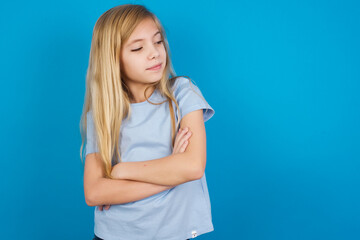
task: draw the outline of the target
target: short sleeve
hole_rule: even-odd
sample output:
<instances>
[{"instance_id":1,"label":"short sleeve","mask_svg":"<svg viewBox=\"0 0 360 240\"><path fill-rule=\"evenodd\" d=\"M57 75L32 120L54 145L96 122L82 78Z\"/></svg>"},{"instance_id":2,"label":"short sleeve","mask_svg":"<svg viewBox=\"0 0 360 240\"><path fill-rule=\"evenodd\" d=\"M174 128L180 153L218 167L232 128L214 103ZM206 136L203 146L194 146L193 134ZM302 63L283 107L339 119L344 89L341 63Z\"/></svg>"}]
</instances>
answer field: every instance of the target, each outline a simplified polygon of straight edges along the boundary
<instances>
[{"instance_id":1,"label":"short sleeve","mask_svg":"<svg viewBox=\"0 0 360 240\"><path fill-rule=\"evenodd\" d=\"M191 112L196 110L203 109L203 114L204 122L208 121L215 113L214 109L208 104L201 92L199 88L192 83L191 80L183 77L180 77L175 80L174 87L174 96L178 103L180 111L181 116L180 117L180 121L187 114Z\"/></svg>"},{"instance_id":2,"label":"short sleeve","mask_svg":"<svg viewBox=\"0 0 360 240\"><path fill-rule=\"evenodd\" d=\"M87 112L87 130L86 147L86 151L85 156L88 154L96 152L98 152L98 149L96 139L96 134L93 120L92 111L88 111L90 112Z\"/></svg>"}]
</instances>

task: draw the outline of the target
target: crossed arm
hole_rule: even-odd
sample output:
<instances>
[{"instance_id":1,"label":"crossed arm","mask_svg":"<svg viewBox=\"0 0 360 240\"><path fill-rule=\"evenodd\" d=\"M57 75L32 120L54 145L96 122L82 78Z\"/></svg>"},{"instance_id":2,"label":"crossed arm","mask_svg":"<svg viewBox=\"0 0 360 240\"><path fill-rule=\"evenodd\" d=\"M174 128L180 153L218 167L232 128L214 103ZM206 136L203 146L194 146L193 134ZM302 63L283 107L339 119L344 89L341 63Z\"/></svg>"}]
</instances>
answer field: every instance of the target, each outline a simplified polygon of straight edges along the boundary
<instances>
[{"instance_id":1,"label":"crossed arm","mask_svg":"<svg viewBox=\"0 0 360 240\"><path fill-rule=\"evenodd\" d=\"M206 136L202 109L188 113L181 121L180 126L182 128L189 127L193 134L185 152L172 155L157 159L145 161L133 162L125 162L115 165L112 171L112 177L119 179L125 179L134 180L164 185L176 185L201 178L205 170L206 158Z\"/></svg>"},{"instance_id":2,"label":"crossed arm","mask_svg":"<svg viewBox=\"0 0 360 240\"><path fill-rule=\"evenodd\" d=\"M93 206L111 204L119 204L139 200L171 188L175 186L183 183L201 178L204 172L206 163L206 136L203 118L203 109L191 112L182 118L180 125L181 129L187 127L192 131L192 136L187 147L185 152L174 154L161 158L152 160L136 162L123 162L114 166L112 173L113 179L104 178L104 172L101 165L101 161L97 160L95 156L88 155L90 161L85 160L84 183L85 198L88 206ZM93 169L102 169L98 173L94 177ZM87 162L92 162L93 167L86 167Z\"/></svg>"}]
</instances>

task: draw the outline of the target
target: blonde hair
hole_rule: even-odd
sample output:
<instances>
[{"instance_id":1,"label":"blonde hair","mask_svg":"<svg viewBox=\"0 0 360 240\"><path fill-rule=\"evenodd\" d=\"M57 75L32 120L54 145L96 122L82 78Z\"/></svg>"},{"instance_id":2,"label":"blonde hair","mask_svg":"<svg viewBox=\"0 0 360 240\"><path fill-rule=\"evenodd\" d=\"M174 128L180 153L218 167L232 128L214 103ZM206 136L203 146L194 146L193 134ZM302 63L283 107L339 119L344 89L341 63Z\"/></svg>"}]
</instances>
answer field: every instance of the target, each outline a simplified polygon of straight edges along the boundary
<instances>
[{"instance_id":1,"label":"blonde hair","mask_svg":"<svg viewBox=\"0 0 360 240\"><path fill-rule=\"evenodd\" d=\"M156 16L141 5L126 4L111 8L101 15L94 26L89 59L89 63L86 76L86 89L83 108L80 123L80 130L82 138L82 142L80 150L80 157L83 162L84 141L87 139L87 114L91 109L94 126L96 141L101 159L104 165L106 177L111 178L111 173L113 156L117 156L118 162L121 162L121 156L118 148L119 144L120 128L124 118L130 118L131 114L130 101L131 93L121 77L121 71L120 57L122 44L126 42L138 24L143 20L149 17L153 19L161 34L166 53L166 65L162 76L160 80L151 84L145 89L144 96L149 103L157 105L161 104L167 101L169 104L172 128L172 145L173 147L177 130L180 124L179 119L176 124L172 102L176 105L178 116L180 116L179 107L171 89L176 79L182 76L176 76L171 62L168 42L163 28L159 20ZM167 99L159 103L154 103L148 100L145 93L150 87L154 87Z\"/></svg>"}]
</instances>

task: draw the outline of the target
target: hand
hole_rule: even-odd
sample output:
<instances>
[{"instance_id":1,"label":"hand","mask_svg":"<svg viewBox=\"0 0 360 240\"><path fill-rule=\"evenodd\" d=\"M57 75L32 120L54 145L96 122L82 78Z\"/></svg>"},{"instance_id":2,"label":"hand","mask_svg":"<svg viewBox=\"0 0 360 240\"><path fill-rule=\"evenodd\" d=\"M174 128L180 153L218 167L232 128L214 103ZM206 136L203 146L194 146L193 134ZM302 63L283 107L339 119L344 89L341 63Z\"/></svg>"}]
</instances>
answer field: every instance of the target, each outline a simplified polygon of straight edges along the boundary
<instances>
[{"instance_id":1,"label":"hand","mask_svg":"<svg viewBox=\"0 0 360 240\"><path fill-rule=\"evenodd\" d=\"M111 205L101 205L97 207L100 209L98 210L102 211L104 208L104 210L108 210L109 209Z\"/></svg>"},{"instance_id":2,"label":"hand","mask_svg":"<svg viewBox=\"0 0 360 240\"><path fill-rule=\"evenodd\" d=\"M192 133L188 128L187 126L185 129L182 129L180 128L176 136L174 144L173 152L172 154L180 153L184 152L186 148L188 145L188 140L190 137Z\"/></svg>"}]
</instances>

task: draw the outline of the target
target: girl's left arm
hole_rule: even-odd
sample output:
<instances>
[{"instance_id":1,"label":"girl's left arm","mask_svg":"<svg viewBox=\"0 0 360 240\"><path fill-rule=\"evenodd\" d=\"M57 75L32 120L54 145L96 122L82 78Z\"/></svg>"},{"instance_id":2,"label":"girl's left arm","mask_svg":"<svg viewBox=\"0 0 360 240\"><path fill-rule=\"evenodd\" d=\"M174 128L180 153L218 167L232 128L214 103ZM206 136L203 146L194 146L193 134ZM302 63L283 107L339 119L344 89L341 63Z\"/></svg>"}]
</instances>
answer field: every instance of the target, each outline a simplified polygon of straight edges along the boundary
<instances>
[{"instance_id":1,"label":"girl's left arm","mask_svg":"<svg viewBox=\"0 0 360 240\"><path fill-rule=\"evenodd\" d=\"M112 172L112 177L119 179L124 179L133 180L163 185L178 185L190 181L200 179L204 174L206 163L206 135L203 117L203 109L198 109L200 110L193 111L185 115L180 122L180 127L183 129L187 127L192 133L192 134L185 152L174 154L161 158L146 161L128 162L119 163L114 166Z\"/></svg>"}]
</instances>

